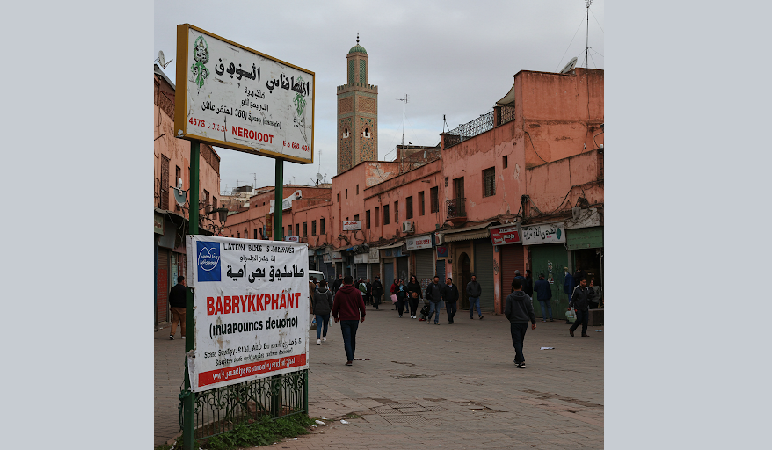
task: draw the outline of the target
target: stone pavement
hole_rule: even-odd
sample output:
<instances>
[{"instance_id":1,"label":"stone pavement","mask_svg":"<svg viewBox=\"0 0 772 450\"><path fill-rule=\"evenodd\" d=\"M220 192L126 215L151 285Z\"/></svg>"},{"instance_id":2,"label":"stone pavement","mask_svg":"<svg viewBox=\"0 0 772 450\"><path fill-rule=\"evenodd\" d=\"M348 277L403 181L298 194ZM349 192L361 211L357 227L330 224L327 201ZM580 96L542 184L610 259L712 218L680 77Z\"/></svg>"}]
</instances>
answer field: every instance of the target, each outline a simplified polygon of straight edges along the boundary
<instances>
[{"instance_id":1,"label":"stone pavement","mask_svg":"<svg viewBox=\"0 0 772 450\"><path fill-rule=\"evenodd\" d=\"M185 340L181 339L179 326L173 341L168 338L171 328L171 324L164 324L154 335L154 446L161 445L180 434L179 427L178 409L180 388L183 382L184 368Z\"/></svg>"},{"instance_id":2,"label":"stone pavement","mask_svg":"<svg viewBox=\"0 0 772 450\"><path fill-rule=\"evenodd\" d=\"M353 367L347 367L339 325L331 323L327 342L315 346L315 331L311 331L310 362L310 415L330 419L311 434L278 443L277 448L302 449L331 448L354 449L395 449L418 445L437 448L521 448L554 449L603 447L603 338L602 327L588 327L590 338L570 337L564 320L544 324L537 318L536 330L527 330L524 351L528 368L515 368L508 320L486 313L484 320L469 320L468 311L459 311L455 324L447 324L444 309L438 326L405 317L401 318L391 309L375 311L368 307L367 319L358 330L356 357ZM156 354L156 443L162 442L178 434L176 400L181 378L184 340L168 341L168 328L157 333ZM158 357L178 347L178 358ZM352 414L359 417L345 419L350 423L344 426L338 420ZM556 348L552 350L539 350L543 346ZM170 368L158 368L165 363Z\"/></svg>"}]
</instances>

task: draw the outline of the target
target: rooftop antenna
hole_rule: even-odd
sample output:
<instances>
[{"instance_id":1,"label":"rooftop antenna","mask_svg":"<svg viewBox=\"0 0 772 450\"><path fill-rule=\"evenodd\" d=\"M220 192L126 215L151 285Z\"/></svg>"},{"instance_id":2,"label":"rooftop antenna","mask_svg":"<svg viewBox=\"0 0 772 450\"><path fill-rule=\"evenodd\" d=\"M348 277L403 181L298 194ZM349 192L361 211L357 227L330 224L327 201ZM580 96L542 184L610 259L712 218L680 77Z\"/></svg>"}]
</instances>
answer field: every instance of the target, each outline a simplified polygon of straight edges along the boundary
<instances>
[{"instance_id":1,"label":"rooftop antenna","mask_svg":"<svg viewBox=\"0 0 772 450\"><path fill-rule=\"evenodd\" d=\"M253 187L253 193L256 188L257 183L256 182L256 173L252 173L254 182L252 189Z\"/></svg>"},{"instance_id":2,"label":"rooftop antenna","mask_svg":"<svg viewBox=\"0 0 772 450\"><path fill-rule=\"evenodd\" d=\"M443 134L445 131L445 129L447 125L446 116L447 115L443 114ZM449 130L449 127L448 128Z\"/></svg>"},{"instance_id":3,"label":"rooftop antenna","mask_svg":"<svg viewBox=\"0 0 772 450\"><path fill-rule=\"evenodd\" d=\"M589 15L589 8L592 3L593 0L585 0L586 6L586 38L585 61L585 68L587 71L588 67L588 48L589 50L588 43L589 23L588 19Z\"/></svg>"},{"instance_id":4,"label":"rooftop antenna","mask_svg":"<svg viewBox=\"0 0 772 450\"><path fill-rule=\"evenodd\" d=\"M402 142L402 146L404 146L405 141L404 137L405 131L405 107L408 102L408 94L405 94L405 97L397 100L404 102L403 107L403 127Z\"/></svg>"}]
</instances>

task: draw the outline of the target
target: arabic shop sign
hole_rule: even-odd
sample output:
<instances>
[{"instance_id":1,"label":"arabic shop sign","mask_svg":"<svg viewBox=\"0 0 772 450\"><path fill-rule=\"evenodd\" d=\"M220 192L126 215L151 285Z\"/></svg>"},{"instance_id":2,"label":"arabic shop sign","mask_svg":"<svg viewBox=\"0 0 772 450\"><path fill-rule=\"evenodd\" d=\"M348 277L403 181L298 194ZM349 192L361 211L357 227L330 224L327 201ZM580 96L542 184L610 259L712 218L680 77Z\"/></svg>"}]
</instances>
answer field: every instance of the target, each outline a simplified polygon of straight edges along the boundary
<instances>
[{"instance_id":1,"label":"arabic shop sign","mask_svg":"<svg viewBox=\"0 0 772 450\"><path fill-rule=\"evenodd\" d=\"M175 135L184 139L206 142L220 147L302 163L313 163L313 138L315 73L311 72L207 32L197 27L186 24L177 26L177 88L175 110Z\"/></svg>"},{"instance_id":2,"label":"arabic shop sign","mask_svg":"<svg viewBox=\"0 0 772 450\"><path fill-rule=\"evenodd\" d=\"M518 225L505 226L507 227L490 228L491 240L493 246L500 245L518 243L521 241L520 236L520 230Z\"/></svg>"},{"instance_id":3,"label":"arabic shop sign","mask_svg":"<svg viewBox=\"0 0 772 450\"><path fill-rule=\"evenodd\" d=\"M412 237L408 237L406 240L406 249L411 251L423 249L432 249L432 235L424 235L426 236Z\"/></svg>"},{"instance_id":4,"label":"arabic shop sign","mask_svg":"<svg viewBox=\"0 0 772 450\"><path fill-rule=\"evenodd\" d=\"M343 229L344 231L353 230L361 230L361 221L344 221L343 224Z\"/></svg>"},{"instance_id":5,"label":"arabic shop sign","mask_svg":"<svg viewBox=\"0 0 772 450\"><path fill-rule=\"evenodd\" d=\"M193 354L188 356L191 386L193 391L199 392L232 384L307 369L309 313L308 282L308 245L294 243L195 235L187 237L188 279L194 287L194 341Z\"/></svg>"},{"instance_id":6,"label":"arabic shop sign","mask_svg":"<svg viewBox=\"0 0 772 450\"><path fill-rule=\"evenodd\" d=\"M370 248L368 254L368 261L371 263L379 263L379 250L376 248Z\"/></svg>"},{"instance_id":7,"label":"arabic shop sign","mask_svg":"<svg viewBox=\"0 0 772 450\"><path fill-rule=\"evenodd\" d=\"M522 238L522 245L531 245L549 243L565 243L566 241L564 223L560 222L561 223L555 223L529 226L521 228Z\"/></svg>"}]
</instances>

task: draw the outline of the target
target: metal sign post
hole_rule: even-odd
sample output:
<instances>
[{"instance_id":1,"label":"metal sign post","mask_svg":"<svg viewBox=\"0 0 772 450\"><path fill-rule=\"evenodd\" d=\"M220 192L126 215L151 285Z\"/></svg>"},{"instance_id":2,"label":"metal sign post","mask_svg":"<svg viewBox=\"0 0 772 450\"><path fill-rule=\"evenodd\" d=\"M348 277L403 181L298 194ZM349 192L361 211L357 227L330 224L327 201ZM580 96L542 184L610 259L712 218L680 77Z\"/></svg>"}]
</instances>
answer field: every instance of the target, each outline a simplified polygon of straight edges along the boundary
<instances>
[{"instance_id":1,"label":"metal sign post","mask_svg":"<svg viewBox=\"0 0 772 450\"><path fill-rule=\"evenodd\" d=\"M194 305L193 288L187 287L186 318L186 332L184 389L182 393L183 399L183 449L188 450L193 450L194 445L194 419L195 393L190 390L190 381L186 354L194 349ZM190 160L190 190L189 226L188 235L199 235L199 174L200 142L191 141Z\"/></svg>"}]
</instances>

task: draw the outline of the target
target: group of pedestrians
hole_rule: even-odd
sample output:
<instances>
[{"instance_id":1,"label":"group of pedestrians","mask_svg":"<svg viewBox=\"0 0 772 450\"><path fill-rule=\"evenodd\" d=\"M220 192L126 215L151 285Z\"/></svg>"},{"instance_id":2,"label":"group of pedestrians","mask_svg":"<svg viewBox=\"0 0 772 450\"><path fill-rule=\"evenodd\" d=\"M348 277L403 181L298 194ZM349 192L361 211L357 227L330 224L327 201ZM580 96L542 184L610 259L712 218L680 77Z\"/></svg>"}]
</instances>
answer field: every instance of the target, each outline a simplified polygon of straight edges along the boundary
<instances>
[{"instance_id":1,"label":"group of pedestrians","mask_svg":"<svg viewBox=\"0 0 772 450\"><path fill-rule=\"evenodd\" d=\"M430 323L434 316L434 323L439 325L439 315L444 302L447 311L449 324L454 323L457 307L457 303L460 298L460 292L449 276L444 284L440 284L440 279L437 275L424 291L421 286L416 276L412 275L406 286L403 279L395 279L390 288L390 293L399 317L403 317L405 312L409 312L410 318ZM473 274L471 281L466 288L470 303L470 319L472 319L475 307L480 320L484 317L481 311L479 301L482 289ZM419 302L423 302L424 306L419 312Z\"/></svg>"}]
</instances>

